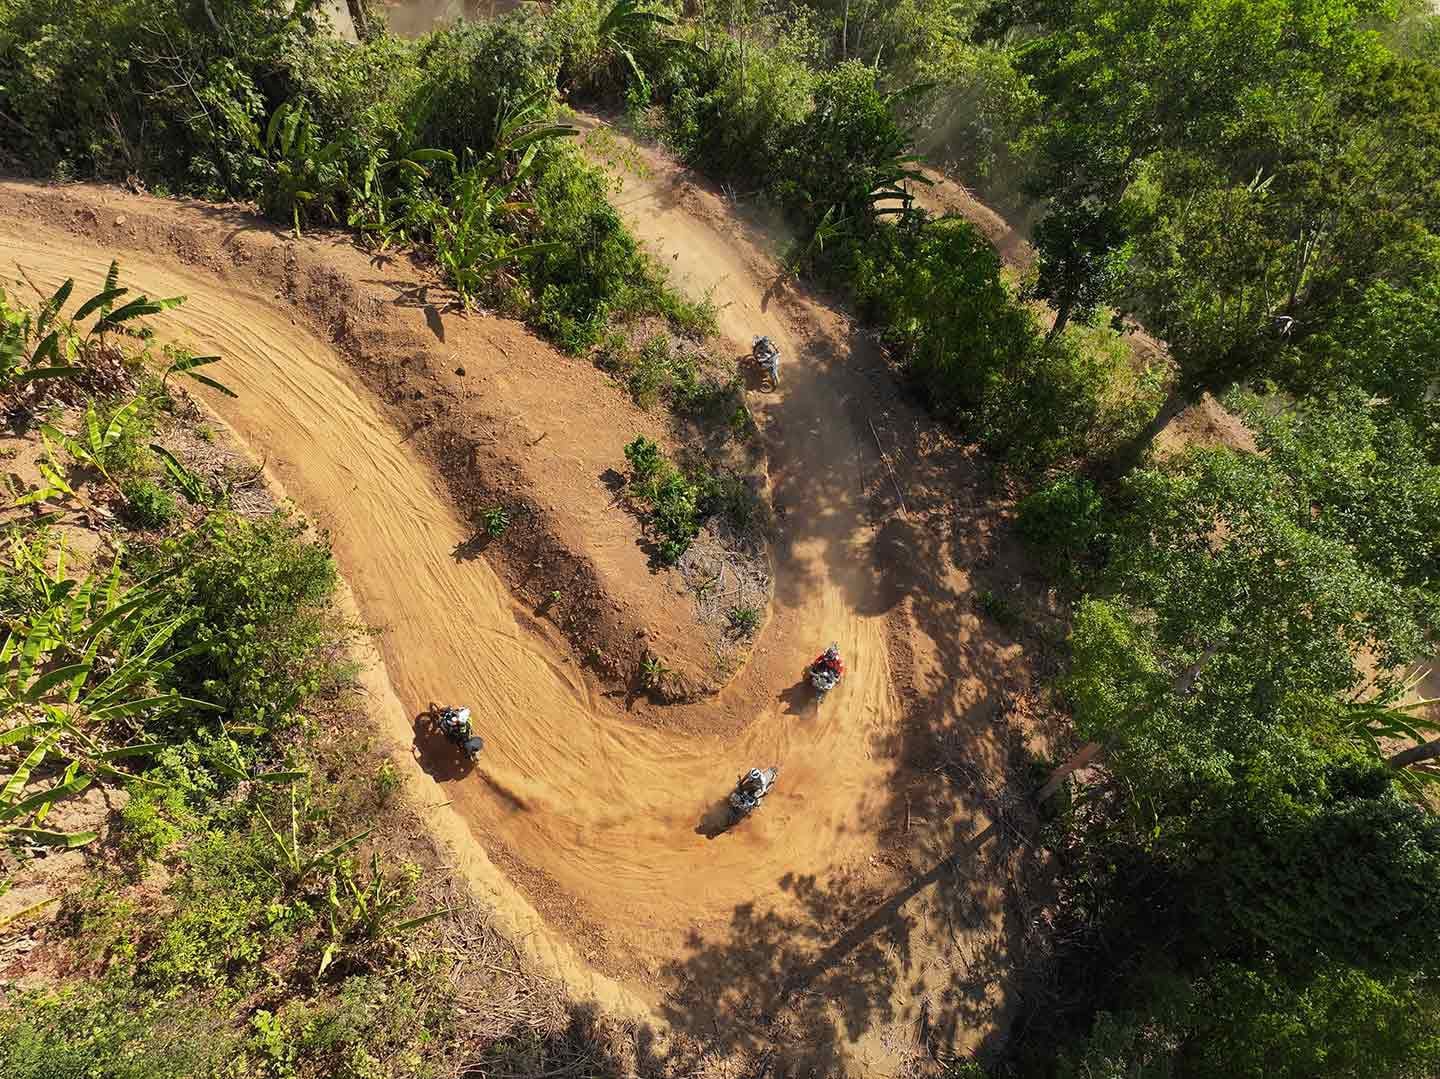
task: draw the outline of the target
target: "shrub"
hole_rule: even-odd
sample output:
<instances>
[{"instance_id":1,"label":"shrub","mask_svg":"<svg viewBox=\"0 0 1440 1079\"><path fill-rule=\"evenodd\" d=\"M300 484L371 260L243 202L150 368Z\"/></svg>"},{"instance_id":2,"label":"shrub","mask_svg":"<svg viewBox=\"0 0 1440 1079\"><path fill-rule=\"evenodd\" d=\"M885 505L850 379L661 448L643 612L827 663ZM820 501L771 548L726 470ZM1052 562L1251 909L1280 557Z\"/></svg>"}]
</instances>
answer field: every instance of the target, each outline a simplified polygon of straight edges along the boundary
<instances>
[{"instance_id":1,"label":"shrub","mask_svg":"<svg viewBox=\"0 0 1440 1079\"><path fill-rule=\"evenodd\" d=\"M504 534L510 525L510 516L503 507L496 506L485 510L482 515L482 521L487 535L493 539L498 538Z\"/></svg>"},{"instance_id":2,"label":"shrub","mask_svg":"<svg viewBox=\"0 0 1440 1079\"><path fill-rule=\"evenodd\" d=\"M329 608L338 576L327 544L306 539L304 527L279 514L253 521L223 512L212 514L192 532L162 543L139 558L141 572L169 571L169 603L174 612L194 612L185 644L208 644L206 651L183 658L173 672L178 686L188 695L216 702L244 721L268 725L297 704L334 683L340 675L335 647L347 636Z\"/></svg>"},{"instance_id":3,"label":"shrub","mask_svg":"<svg viewBox=\"0 0 1440 1079\"><path fill-rule=\"evenodd\" d=\"M662 563L673 564L683 555L699 531L699 488L688 480L664 455L657 444L640 435L624 449L632 471L631 490L649 506L648 524L660 535L657 556Z\"/></svg>"},{"instance_id":4,"label":"shrub","mask_svg":"<svg viewBox=\"0 0 1440 1079\"><path fill-rule=\"evenodd\" d=\"M1103 525L1103 503L1094 485L1085 477L1071 476L1056 480L1025 498L1019 505L1016 528L1050 574L1068 578L1076 577L1094 556Z\"/></svg>"},{"instance_id":5,"label":"shrub","mask_svg":"<svg viewBox=\"0 0 1440 1079\"><path fill-rule=\"evenodd\" d=\"M522 11L493 21L460 21L431 35L418 50L419 74L399 114L411 118L417 145L447 149L458 156L467 150L483 154L494 142L506 111L537 98L548 101L553 97L559 61L547 50L538 19Z\"/></svg>"},{"instance_id":6,"label":"shrub","mask_svg":"<svg viewBox=\"0 0 1440 1079\"><path fill-rule=\"evenodd\" d=\"M1030 314L1014 300L1001 278L999 257L970 224L954 217L928 221L909 216L901 223L837 258L850 260L850 276L861 312L881 327L883 336L921 386L934 410L950 419L972 422L1008 371L1038 348L1038 337Z\"/></svg>"},{"instance_id":7,"label":"shrub","mask_svg":"<svg viewBox=\"0 0 1440 1079\"><path fill-rule=\"evenodd\" d=\"M732 608L728 616L730 627L735 633L745 637L752 637L758 629L761 621L761 611L755 607L746 605Z\"/></svg>"},{"instance_id":8,"label":"shrub","mask_svg":"<svg viewBox=\"0 0 1440 1079\"><path fill-rule=\"evenodd\" d=\"M175 496L152 480L145 478L132 478L122 483L122 492L130 518L141 528L159 530L168 527L178 517L178 505Z\"/></svg>"}]
</instances>

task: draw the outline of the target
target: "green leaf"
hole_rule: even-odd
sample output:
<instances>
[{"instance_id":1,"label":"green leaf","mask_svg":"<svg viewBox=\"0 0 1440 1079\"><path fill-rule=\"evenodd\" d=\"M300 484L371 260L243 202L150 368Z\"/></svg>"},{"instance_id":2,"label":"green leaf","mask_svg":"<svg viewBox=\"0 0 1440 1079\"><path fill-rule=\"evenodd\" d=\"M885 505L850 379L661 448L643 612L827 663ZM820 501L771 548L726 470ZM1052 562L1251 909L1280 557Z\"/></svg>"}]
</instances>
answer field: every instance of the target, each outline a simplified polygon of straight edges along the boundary
<instances>
[{"instance_id":1,"label":"green leaf","mask_svg":"<svg viewBox=\"0 0 1440 1079\"><path fill-rule=\"evenodd\" d=\"M42 334L63 308L73 290L74 284L74 278L68 278L42 307L38 313L37 322L37 331Z\"/></svg>"},{"instance_id":2,"label":"green leaf","mask_svg":"<svg viewBox=\"0 0 1440 1079\"><path fill-rule=\"evenodd\" d=\"M328 849L315 860L322 862L335 858L357 847L374 832L373 827L338 843Z\"/></svg>"},{"instance_id":3,"label":"green leaf","mask_svg":"<svg viewBox=\"0 0 1440 1079\"><path fill-rule=\"evenodd\" d=\"M165 373L167 377L171 374L186 372L200 366L204 366L218 362L223 358L218 355L200 355L184 357L172 363Z\"/></svg>"},{"instance_id":4,"label":"green leaf","mask_svg":"<svg viewBox=\"0 0 1440 1079\"><path fill-rule=\"evenodd\" d=\"M115 412L108 423L103 436L102 449L107 450L116 444L123 435L125 424L132 415L136 413L141 403L141 399L137 397Z\"/></svg>"},{"instance_id":5,"label":"green leaf","mask_svg":"<svg viewBox=\"0 0 1440 1079\"><path fill-rule=\"evenodd\" d=\"M304 770L294 770L290 771L277 771L258 774L253 777L256 781L274 784L290 783L306 778L309 773Z\"/></svg>"},{"instance_id":6,"label":"green leaf","mask_svg":"<svg viewBox=\"0 0 1440 1079\"><path fill-rule=\"evenodd\" d=\"M98 836L97 832L91 831L64 833L31 828L16 828L7 830L5 834L24 838L35 844L43 846L62 847L71 849L82 846L94 841Z\"/></svg>"},{"instance_id":7,"label":"green leaf","mask_svg":"<svg viewBox=\"0 0 1440 1079\"><path fill-rule=\"evenodd\" d=\"M73 377L83 374L84 368L77 366L52 366L31 368L17 376L14 381L17 385L33 381L37 381Z\"/></svg>"},{"instance_id":8,"label":"green leaf","mask_svg":"<svg viewBox=\"0 0 1440 1079\"><path fill-rule=\"evenodd\" d=\"M107 719L152 709L192 708L211 711L224 711L223 707L210 702L193 699L172 693L152 696L103 707L90 713L93 719Z\"/></svg>"},{"instance_id":9,"label":"green leaf","mask_svg":"<svg viewBox=\"0 0 1440 1079\"><path fill-rule=\"evenodd\" d=\"M248 781L249 777L243 770L223 760L216 760L213 765L226 776L238 782ZM279 840L278 834L274 833L273 826L271 830L278 843ZM267 819L266 824L270 825Z\"/></svg>"},{"instance_id":10,"label":"green leaf","mask_svg":"<svg viewBox=\"0 0 1440 1079\"><path fill-rule=\"evenodd\" d=\"M160 304L142 295L119 308L102 316L92 328L91 333L102 332L134 318L161 313L163 308Z\"/></svg>"},{"instance_id":11,"label":"green leaf","mask_svg":"<svg viewBox=\"0 0 1440 1079\"><path fill-rule=\"evenodd\" d=\"M0 734L0 747L18 743L33 737L42 732L54 729L54 723L42 722L22 725L11 729Z\"/></svg>"},{"instance_id":12,"label":"green leaf","mask_svg":"<svg viewBox=\"0 0 1440 1079\"><path fill-rule=\"evenodd\" d=\"M422 148L405 155L405 160L428 163L438 161L442 161L453 165L457 161L455 154L445 149L429 148Z\"/></svg>"},{"instance_id":13,"label":"green leaf","mask_svg":"<svg viewBox=\"0 0 1440 1079\"><path fill-rule=\"evenodd\" d=\"M46 790L36 793L13 804L0 806L0 821L19 819L31 813L45 808L57 801L83 791L92 784L93 778L89 776L81 776L61 783Z\"/></svg>"},{"instance_id":14,"label":"green leaf","mask_svg":"<svg viewBox=\"0 0 1440 1079\"><path fill-rule=\"evenodd\" d=\"M94 401L87 402L85 418L87 435L89 440L88 447L89 455L92 462L98 464L102 446L102 436L99 428L98 417Z\"/></svg>"},{"instance_id":15,"label":"green leaf","mask_svg":"<svg viewBox=\"0 0 1440 1079\"><path fill-rule=\"evenodd\" d=\"M0 806L10 805L24 788L34 767L41 763L59 738L58 732L53 732L41 739L13 773L3 789L0 789Z\"/></svg>"},{"instance_id":16,"label":"green leaf","mask_svg":"<svg viewBox=\"0 0 1440 1079\"><path fill-rule=\"evenodd\" d=\"M445 916L452 912L451 908L446 907L399 923L392 927L392 932L403 933Z\"/></svg>"},{"instance_id":17,"label":"green leaf","mask_svg":"<svg viewBox=\"0 0 1440 1079\"><path fill-rule=\"evenodd\" d=\"M77 676L82 677L91 670L91 663L77 663L56 668L37 679L25 689L23 696L26 701L32 703L39 701L53 687L68 681Z\"/></svg>"},{"instance_id":18,"label":"green leaf","mask_svg":"<svg viewBox=\"0 0 1440 1079\"><path fill-rule=\"evenodd\" d=\"M108 288L94 296L79 308L72 317L73 321L79 322L95 311L106 305L111 301L129 292L128 288Z\"/></svg>"},{"instance_id":19,"label":"green leaf","mask_svg":"<svg viewBox=\"0 0 1440 1079\"><path fill-rule=\"evenodd\" d=\"M32 364L37 364L58 354L59 335L58 331L53 331L41 341L32 355L31 360Z\"/></svg>"}]
</instances>

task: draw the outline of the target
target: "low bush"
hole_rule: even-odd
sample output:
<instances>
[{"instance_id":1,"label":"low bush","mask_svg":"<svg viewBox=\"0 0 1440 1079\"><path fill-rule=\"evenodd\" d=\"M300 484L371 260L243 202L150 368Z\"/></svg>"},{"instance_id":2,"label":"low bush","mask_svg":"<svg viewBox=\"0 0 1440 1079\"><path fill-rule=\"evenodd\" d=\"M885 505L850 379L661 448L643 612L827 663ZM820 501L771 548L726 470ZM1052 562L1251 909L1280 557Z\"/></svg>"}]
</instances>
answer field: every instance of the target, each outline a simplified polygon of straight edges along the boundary
<instances>
[{"instance_id":1,"label":"low bush","mask_svg":"<svg viewBox=\"0 0 1440 1079\"><path fill-rule=\"evenodd\" d=\"M228 512L216 512L190 532L137 553L134 567L140 575L169 572L167 605L172 612L192 614L187 643L206 644L206 650L181 660L174 670L177 686L188 695L217 703L240 723L273 724L301 701L336 684L344 672L337 646L346 636L329 605L338 576L327 544L307 539L304 526L281 515L251 521Z\"/></svg>"},{"instance_id":2,"label":"low bush","mask_svg":"<svg viewBox=\"0 0 1440 1079\"><path fill-rule=\"evenodd\" d=\"M648 508L647 523L659 536L657 558L662 563L675 564L697 536L705 519L719 512L743 530L766 524L766 507L742 477L729 472L715 472L697 455L689 455L681 468L672 463L656 443L643 436L639 436L624 448L631 472L630 491Z\"/></svg>"},{"instance_id":3,"label":"low bush","mask_svg":"<svg viewBox=\"0 0 1440 1079\"><path fill-rule=\"evenodd\" d=\"M700 523L700 488L689 481L666 457L657 444L641 435L624 448L631 470L631 492L649 508L648 523L659 536L657 556L662 563L672 564L678 561L698 534Z\"/></svg>"},{"instance_id":4,"label":"low bush","mask_svg":"<svg viewBox=\"0 0 1440 1079\"><path fill-rule=\"evenodd\" d=\"M136 477L126 481L121 485L127 513L137 526L144 529L160 530L166 528L176 520L179 514L179 508L175 496L151 479Z\"/></svg>"},{"instance_id":5,"label":"low bush","mask_svg":"<svg viewBox=\"0 0 1440 1079\"><path fill-rule=\"evenodd\" d=\"M1016 527L1019 534L1027 543L1049 575L1067 579L1081 577L1097 553L1104 525L1104 507L1100 496L1094 485L1085 477L1071 476L1058 479L1029 495L1019 503Z\"/></svg>"}]
</instances>

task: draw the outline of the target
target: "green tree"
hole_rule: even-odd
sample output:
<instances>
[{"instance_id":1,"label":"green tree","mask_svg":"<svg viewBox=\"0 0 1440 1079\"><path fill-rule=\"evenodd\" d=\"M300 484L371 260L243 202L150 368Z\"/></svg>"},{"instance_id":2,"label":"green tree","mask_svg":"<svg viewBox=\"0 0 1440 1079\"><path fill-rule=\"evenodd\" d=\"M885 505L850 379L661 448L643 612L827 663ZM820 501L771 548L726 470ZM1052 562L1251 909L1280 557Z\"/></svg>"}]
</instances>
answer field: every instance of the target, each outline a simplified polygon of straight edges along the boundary
<instances>
[{"instance_id":1,"label":"green tree","mask_svg":"<svg viewBox=\"0 0 1440 1079\"><path fill-rule=\"evenodd\" d=\"M1349 312L1374 288L1374 303L1408 303L1427 294L1412 287L1436 214L1440 84L1432 66L1394 58L1371 27L1395 12L1388 3L1303 3L1284 0L1155 0L1119 6L1108 0L1083 0L1040 13L1050 31L1019 54L1046 102L1045 119L1027 137L1037 163L1029 187L1047 200L1047 215L1035 232L1040 258L1038 293L1056 305L1061 318L1110 302L1135 314L1169 344L1178 369L1172 394L1151 423L1114 457L1118 471L1137 462L1161 425L1201 393L1274 378L1297 390L1357 377L1414 395L1426 382L1427 359L1399 349L1352 358L1344 346L1364 340Z\"/></svg>"}]
</instances>

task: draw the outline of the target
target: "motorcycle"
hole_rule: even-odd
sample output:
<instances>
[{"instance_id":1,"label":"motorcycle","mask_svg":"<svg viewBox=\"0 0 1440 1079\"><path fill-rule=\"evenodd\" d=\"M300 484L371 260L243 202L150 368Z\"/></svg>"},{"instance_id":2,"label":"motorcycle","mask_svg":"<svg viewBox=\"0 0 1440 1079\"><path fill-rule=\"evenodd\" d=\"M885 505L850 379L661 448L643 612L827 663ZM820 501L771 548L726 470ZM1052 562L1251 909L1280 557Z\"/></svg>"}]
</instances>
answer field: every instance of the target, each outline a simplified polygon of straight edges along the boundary
<instances>
[{"instance_id":1,"label":"motorcycle","mask_svg":"<svg viewBox=\"0 0 1440 1079\"><path fill-rule=\"evenodd\" d=\"M844 665L840 657L837 644L832 643L827 650L817 657L806 669L805 674L818 695L822 700L826 694L839 685L845 672Z\"/></svg>"},{"instance_id":2,"label":"motorcycle","mask_svg":"<svg viewBox=\"0 0 1440 1079\"><path fill-rule=\"evenodd\" d=\"M740 778L735 789L729 796L728 802L731 814L731 825L737 823L759 808L763 799L773 786L778 775L778 766L762 769L753 768Z\"/></svg>"},{"instance_id":3,"label":"motorcycle","mask_svg":"<svg viewBox=\"0 0 1440 1079\"><path fill-rule=\"evenodd\" d=\"M752 342L751 360L761 372L761 390L767 392L772 391L777 387L780 352L768 336L756 336Z\"/></svg>"},{"instance_id":4,"label":"motorcycle","mask_svg":"<svg viewBox=\"0 0 1440 1079\"><path fill-rule=\"evenodd\" d=\"M465 707L449 707L432 711L432 721L440 733L463 751L470 760L475 760L483 749L483 740L472 732L470 720L470 710Z\"/></svg>"}]
</instances>

